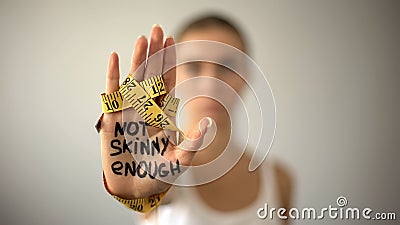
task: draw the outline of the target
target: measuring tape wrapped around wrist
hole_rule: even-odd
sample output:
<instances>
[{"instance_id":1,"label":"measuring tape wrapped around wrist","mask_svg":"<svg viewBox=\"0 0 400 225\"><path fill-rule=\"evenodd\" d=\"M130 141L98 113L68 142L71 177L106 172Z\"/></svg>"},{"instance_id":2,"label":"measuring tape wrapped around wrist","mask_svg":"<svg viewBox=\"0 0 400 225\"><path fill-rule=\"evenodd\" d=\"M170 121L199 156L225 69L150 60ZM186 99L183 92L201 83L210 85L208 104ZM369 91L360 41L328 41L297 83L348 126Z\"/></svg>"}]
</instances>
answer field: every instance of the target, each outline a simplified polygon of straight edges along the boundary
<instances>
[{"instance_id":1,"label":"measuring tape wrapped around wrist","mask_svg":"<svg viewBox=\"0 0 400 225\"><path fill-rule=\"evenodd\" d=\"M135 211L145 213L150 211L161 204L161 200L165 195L168 192L166 191L159 193L146 197L129 200L121 198L115 195L113 195L114 198L127 207Z\"/></svg>"},{"instance_id":2,"label":"measuring tape wrapped around wrist","mask_svg":"<svg viewBox=\"0 0 400 225\"><path fill-rule=\"evenodd\" d=\"M161 201L166 194L168 192L169 188L166 190L162 192L155 194L152 195L148 197L144 197L133 199L125 199L110 193L104 173L103 174L103 181L106 191L115 199L130 209L134 210L135 211L144 213L149 212L153 209L161 204Z\"/></svg>"},{"instance_id":3,"label":"measuring tape wrapped around wrist","mask_svg":"<svg viewBox=\"0 0 400 225\"><path fill-rule=\"evenodd\" d=\"M135 109L141 117L145 120L146 124L154 127L172 131L178 131L179 135L179 142L183 141L185 135L176 126L168 116L175 116L176 114L178 105L180 100L166 93L166 88L161 75L155 76L143 81L139 82L134 79L129 73L121 85L119 91L107 94L101 94L102 100L102 107L103 113L113 113L131 107ZM160 107L153 99L160 96L161 100Z\"/></svg>"}]
</instances>

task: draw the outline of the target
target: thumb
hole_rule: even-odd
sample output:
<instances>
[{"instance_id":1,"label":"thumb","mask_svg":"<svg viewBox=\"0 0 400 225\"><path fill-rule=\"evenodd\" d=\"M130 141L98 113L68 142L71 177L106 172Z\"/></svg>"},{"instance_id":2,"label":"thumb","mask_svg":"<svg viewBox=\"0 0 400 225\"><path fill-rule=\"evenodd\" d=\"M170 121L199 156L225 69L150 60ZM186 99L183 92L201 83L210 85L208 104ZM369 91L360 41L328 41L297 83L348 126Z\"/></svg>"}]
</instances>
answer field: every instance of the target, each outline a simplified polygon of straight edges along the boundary
<instances>
[{"instance_id":1,"label":"thumb","mask_svg":"<svg viewBox=\"0 0 400 225\"><path fill-rule=\"evenodd\" d=\"M197 151L201 147L203 143L204 137L212 123L212 119L208 117L204 117L199 121L197 126L196 126L191 130L189 132L186 138L185 139L179 146L180 149L190 151Z\"/></svg>"}]
</instances>

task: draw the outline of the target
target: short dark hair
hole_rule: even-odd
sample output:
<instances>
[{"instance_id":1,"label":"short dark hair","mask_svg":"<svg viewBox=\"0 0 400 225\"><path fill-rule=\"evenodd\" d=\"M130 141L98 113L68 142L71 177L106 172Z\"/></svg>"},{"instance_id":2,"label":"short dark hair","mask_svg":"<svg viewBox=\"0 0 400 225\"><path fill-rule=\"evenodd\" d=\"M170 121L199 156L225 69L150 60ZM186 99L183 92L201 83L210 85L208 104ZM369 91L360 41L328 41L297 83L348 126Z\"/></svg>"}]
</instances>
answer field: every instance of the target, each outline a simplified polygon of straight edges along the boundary
<instances>
[{"instance_id":1,"label":"short dark hair","mask_svg":"<svg viewBox=\"0 0 400 225\"><path fill-rule=\"evenodd\" d=\"M244 52L247 52L247 43L245 39L244 35L238 27L238 26L226 18L218 15L212 14L208 15L207 15L199 17L184 25L179 31L177 35L177 40L180 40L183 36L186 33L191 30L203 29L219 27L227 28L238 36L240 40L243 47Z\"/></svg>"}]
</instances>

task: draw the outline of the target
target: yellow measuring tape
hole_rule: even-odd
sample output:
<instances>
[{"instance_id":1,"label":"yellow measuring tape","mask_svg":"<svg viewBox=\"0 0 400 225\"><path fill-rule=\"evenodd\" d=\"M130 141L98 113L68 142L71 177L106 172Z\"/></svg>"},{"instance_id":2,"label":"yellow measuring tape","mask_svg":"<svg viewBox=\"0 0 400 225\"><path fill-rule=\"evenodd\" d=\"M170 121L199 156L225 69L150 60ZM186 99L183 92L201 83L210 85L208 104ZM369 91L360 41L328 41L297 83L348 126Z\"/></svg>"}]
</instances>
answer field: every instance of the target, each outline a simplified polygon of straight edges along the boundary
<instances>
[{"instance_id":1,"label":"yellow measuring tape","mask_svg":"<svg viewBox=\"0 0 400 225\"><path fill-rule=\"evenodd\" d=\"M162 78L162 74L158 76L152 77L139 83L140 85L150 97L150 98L154 98L163 95L162 102L161 100L162 106L161 104L162 109L167 115L171 116L175 116L178 105L180 100L167 94L166 95L165 85ZM127 108L133 106L127 102L124 103L123 99L123 95L121 94L121 90L124 90L125 95L128 90L126 89L129 81L130 83L133 79L132 76L129 74L121 86L120 90L113 93L107 94L101 94L102 100L102 109L104 113L110 113L120 111ZM134 91L135 94L138 91Z\"/></svg>"},{"instance_id":2,"label":"yellow measuring tape","mask_svg":"<svg viewBox=\"0 0 400 225\"><path fill-rule=\"evenodd\" d=\"M168 116L175 116L176 114L180 99L171 96L166 93L166 88L161 75L150 78L139 83L129 74L120 87L119 91L108 94L102 94L102 109L104 113L113 113L131 107L135 109L141 117L145 120L148 125L155 127L179 132L182 137L182 133L171 120ZM160 107L154 100L154 98L158 97L161 96L161 100Z\"/></svg>"},{"instance_id":3,"label":"yellow measuring tape","mask_svg":"<svg viewBox=\"0 0 400 225\"><path fill-rule=\"evenodd\" d=\"M161 200L167 192L168 191L165 191L160 193L152 195L153 196L141 198L131 200L127 200L114 195L113 196L114 198L123 204L127 207L133 210L140 212L148 212L152 209L156 207L160 204Z\"/></svg>"},{"instance_id":4,"label":"yellow measuring tape","mask_svg":"<svg viewBox=\"0 0 400 225\"><path fill-rule=\"evenodd\" d=\"M103 175L103 180L105 188L107 191L109 193L117 200L125 206L135 211L139 212L143 212L143 213L151 211L151 210L160 205L161 201L166 194L168 192L169 188L166 190L160 193L155 194L148 197L145 197L133 199L125 199L117 196L110 193L105 177L104 172Z\"/></svg>"}]
</instances>

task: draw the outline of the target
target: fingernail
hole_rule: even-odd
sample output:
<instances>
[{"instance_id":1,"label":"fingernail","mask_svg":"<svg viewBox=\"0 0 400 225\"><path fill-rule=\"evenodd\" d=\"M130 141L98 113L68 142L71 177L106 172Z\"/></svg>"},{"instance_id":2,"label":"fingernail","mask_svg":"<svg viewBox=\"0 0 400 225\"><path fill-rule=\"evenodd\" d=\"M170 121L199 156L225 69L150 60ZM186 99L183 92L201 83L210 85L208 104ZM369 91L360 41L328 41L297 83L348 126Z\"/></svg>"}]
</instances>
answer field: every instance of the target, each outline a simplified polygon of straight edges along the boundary
<instances>
[{"instance_id":1,"label":"fingernail","mask_svg":"<svg viewBox=\"0 0 400 225\"><path fill-rule=\"evenodd\" d=\"M158 27L162 28L160 24L153 24L152 28Z\"/></svg>"},{"instance_id":2,"label":"fingernail","mask_svg":"<svg viewBox=\"0 0 400 225\"><path fill-rule=\"evenodd\" d=\"M146 36L144 35L140 35L136 38L138 39L142 38L146 38Z\"/></svg>"},{"instance_id":3,"label":"fingernail","mask_svg":"<svg viewBox=\"0 0 400 225\"><path fill-rule=\"evenodd\" d=\"M199 128L200 129L202 133L206 131L208 127L209 128L210 128L212 123L212 119L209 117L205 117L200 121Z\"/></svg>"},{"instance_id":4,"label":"fingernail","mask_svg":"<svg viewBox=\"0 0 400 225\"><path fill-rule=\"evenodd\" d=\"M165 37L167 38L166 39L170 38L173 39L174 38L173 35L169 35Z\"/></svg>"}]
</instances>

